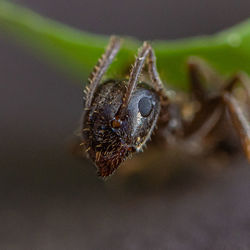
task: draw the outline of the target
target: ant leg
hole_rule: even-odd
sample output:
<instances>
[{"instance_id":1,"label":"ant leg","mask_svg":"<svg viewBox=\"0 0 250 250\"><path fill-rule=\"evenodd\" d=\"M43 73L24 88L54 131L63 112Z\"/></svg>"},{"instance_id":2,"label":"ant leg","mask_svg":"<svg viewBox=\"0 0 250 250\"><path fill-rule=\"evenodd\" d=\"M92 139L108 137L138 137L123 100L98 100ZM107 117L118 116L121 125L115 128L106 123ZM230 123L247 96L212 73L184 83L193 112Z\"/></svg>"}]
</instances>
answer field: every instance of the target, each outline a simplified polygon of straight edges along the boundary
<instances>
[{"instance_id":1,"label":"ant leg","mask_svg":"<svg viewBox=\"0 0 250 250\"><path fill-rule=\"evenodd\" d=\"M178 106L170 103L167 108L169 112L169 121L167 127L167 137L170 137L171 133L175 137L193 138L192 140L200 141L213 127L216 123L220 112L215 111L218 104L216 99L212 100L209 96L203 84L203 80L207 81L218 80L215 72L202 60L196 57L190 57L188 60L188 72L190 87L190 91L195 105L199 105L199 111L195 113L194 117L191 122L187 123L181 118L180 111L178 111ZM158 77L153 77L156 79ZM170 111L173 110L174 112ZM153 72L153 70L150 71ZM171 140L174 141L174 139Z\"/></svg>"},{"instance_id":2,"label":"ant leg","mask_svg":"<svg viewBox=\"0 0 250 250\"><path fill-rule=\"evenodd\" d=\"M224 113L225 108L229 109L228 110L234 126L240 137L243 148L248 159L250 162L250 127L249 122L236 98L233 96L232 92L237 83L240 83L246 90L248 101L250 101L250 82L248 78L245 74L242 73L235 76L220 90L222 93L221 95L212 97L206 96L206 92L201 92L200 83L198 82L198 92L193 92L196 99L201 102L201 106L200 110L196 113L193 119L189 125L185 127L184 137L195 144L199 145L202 139L206 137L213 129L217 125L221 118ZM191 62L191 67L189 67L193 72L190 73L191 77L191 81L194 78L196 82L190 82L194 85L190 87L192 88L197 87L197 78L195 78L199 72L200 75L205 71L200 68L199 64L194 66Z\"/></svg>"},{"instance_id":3,"label":"ant leg","mask_svg":"<svg viewBox=\"0 0 250 250\"><path fill-rule=\"evenodd\" d=\"M250 82L249 77L244 73L242 72L237 74L233 77L232 77L226 85L226 86L223 87L222 91L231 92L232 92L235 86L239 83L243 86L246 91L248 97L250 100Z\"/></svg>"},{"instance_id":4,"label":"ant leg","mask_svg":"<svg viewBox=\"0 0 250 250\"><path fill-rule=\"evenodd\" d=\"M98 61L95 67L88 80L88 86L87 84L85 91L84 89L85 97L85 111L90 109L94 95L95 92L103 76L106 72L109 66L118 52L120 47L120 40L118 37L112 36L107 47L105 52ZM79 129L78 127L76 138L72 139L71 148L71 152L75 155L83 155L85 150L85 143L81 137L82 133L82 127L80 127ZM83 118L84 120L84 116L83 114Z\"/></svg>"},{"instance_id":5,"label":"ant leg","mask_svg":"<svg viewBox=\"0 0 250 250\"><path fill-rule=\"evenodd\" d=\"M199 105L194 107L199 109L195 113L193 119L189 122L183 122L184 127L183 132L183 138L187 141L187 145L191 144L200 148L202 142L213 130L221 120L224 113L224 103L220 95L216 94L217 91L221 91L217 88L223 84L223 79L210 67L203 60L196 57L191 57L188 61L188 70L190 82L190 88L192 96L194 100L194 105ZM211 85L217 85L213 87L217 90L214 95L207 90L204 83L207 82Z\"/></svg>"},{"instance_id":6,"label":"ant leg","mask_svg":"<svg viewBox=\"0 0 250 250\"><path fill-rule=\"evenodd\" d=\"M201 72L200 64L195 61L191 59L188 62L188 73L190 85L190 89L192 94L194 98L195 99L201 103L205 103L204 102L206 98L206 94L204 88L201 83L201 76L202 70Z\"/></svg>"},{"instance_id":7,"label":"ant leg","mask_svg":"<svg viewBox=\"0 0 250 250\"><path fill-rule=\"evenodd\" d=\"M158 93L160 97L161 103L161 113L166 115L167 116L167 112L166 108L168 104L168 98L163 84L158 73L156 66L156 61L154 52L150 44L146 42L144 42L142 47L139 50L139 52L134 65L130 73L130 75L128 83L128 88L123 98L123 102L116 116L116 119L123 119L124 113L130 100L132 94L136 86L139 77L143 67L145 63L146 64L148 65L148 71L154 88ZM167 120L167 117L164 118Z\"/></svg>"},{"instance_id":8,"label":"ant leg","mask_svg":"<svg viewBox=\"0 0 250 250\"><path fill-rule=\"evenodd\" d=\"M128 84L128 88L123 97L123 101L121 106L117 113L116 117L120 119L123 119L124 113L127 107L133 92L135 88L139 77L143 67L146 59L149 54L152 50L151 46L146 42L144 42L142 47L139 50L138 56L137 56L134 64L130 73Z\"/></svg>"},{"instance_id":9,"label":"ant leg","mask_svg":"<svg viewBox=\"0 0 250 250\"><path fill-rule=\"evenodd\" d=\"M161 110L159 119L158 126L162 127L166 126L169 122L170 118L169 116L170 116L169 112L172 110L176 111L177 106L172 108L172 107L169 102L168 95L167 97L166 89L161 79L157 70L156 61L156 57L154 51L151 46L150 44L146 43L146 47L147 45L149 49L148 59L146 63L147 63L148 67L148 72L150 77L153 84L154 89L159 93L161 104ZM174 122L172 122L173 127L178 130L179 130L179 119L177 119L177 114L174 118Z\"/></svg>"},{"instance_id":10,"label":"ant leg","mask_svg":"<svg viewBox=\"0 0 250 250\"><path fill-rule=\"evenodd\" d=\"M191 133L186 134L188 141L194 142L198 145L201 140L207 136L218 123L226 107L232 120L234 126L236 130L239 135L242 145L244 151L249 161L250 161L250 127L249 122L246 115L245 115L241 106L234 96L232 92L236 84L240 83L246 90L247 98L250 102L250 81L245 74L241 73L233 77L221 90L222 94L218 96L213 98L209 98L204 105L200 112L198 112L191 124Z\"/></svg>"},{"instance_id":11,"label":"ant leg","mask_svg":"<svg viewBox=\"0 0 250 250\"><path fill-rule=\"evenodd\" d=\"M198 105L199 110L195 112L193 119L188 123L184 124L184 137L187 138L198 141L202 140L215 127L219 120L222 114L223 110L223 104L221 100L220 96L211 96L204 86L204 82L209 82L209 84L220 83L216 85L221 85L222 81L213 69L208 66L204 61L196 57L191 57L188 61L188 71L190 86L191 93L194 100L195 101L194 105Z\"/></svg>"},{"instance_id":12,"label":"ant leg","mask_svg":"<svg viewBox=\"0 0 250 250\"><path fill-rule=\"evenodd\" d=\"M208 94L202 83L204 79L204 81L209 83L210 84L217 85L214 87L216 87L221 85L216 83L220 83L223 81L215 71L205 62L201 59L197 57L190 57L188 60L188 71L190 86L190 90L192 94L194 99L201 103L200 104L204 103L207 98L208 98Z\"/></svg>"},{"instance_id":13,"label":"ant leg","mask_svg":"<svg viewBox=\"0 0 250 250\"><path fill-rule=\"evenodd\" d=\"M110 39L109 43L105 52L98 61L91 75L88 80L89 82L88 86L87 86L85 91L86 95L85 105L85 109L89 109L91 105L94 94L103 76L106 72L109 66L118 52L120 48L120 44L121 42L120 38L113 36Z\"/></svg>"},{"instance_id":14,"label":"ant leg","mask_svg":"<svg viewBox=\"0 0 250 250\"><path fill-rule=\"evenodd\" d=\"M145 46L147 46L149 51L148 58L148 60L146 62L148 66L148 72L152 82L155 90L158 92L159 92L165 89L161 79L157 70L156 61L155 53L150 44L146 43L145 42Z\"/></svg>"},{"instance_id":15,"label":"ant leg","mask_svg":"<svg viewBox=\"0 0 250 250\"><path fill-rule=\"evenodd\" d=\"M142 47L139 50L139 52L133 67L130 73L130 75L128 83L128 88L124 95L123 100L123 102L116 116L117 118L122 120L126 109L136 85L141 72L144 65L146 63L148 64L148 68L151 80L152 80L154 88L159 94L161 98L161 103L163 103L163 99L166 103L168 99L165 91L164 86L160 78L156 68L155 60L155 56L152 48L150 44L146 42L144 42ZM149 58L149 61L146 61L147 58Z\"/></svg>"},{"instance_id":16,"label":"ant leg","mask_svg":"<svg viewBox=\"0 0 250 250\"><path fill-rule=\"evenodd\" d=\"M248 160L249 162L250 160L250 125L249 121L244 113L242 108L239 103L233 95L232 92L234 87L237 83L241 83L246 90L248 98L248 102L249 100L250 95L249 86L250 82L247 76L241 73L235 76L224 89L224 92L222 96L225 104L228 110L234 126L239 135L243 149L245 153Z\"/></svg>"},{"instance_id":17,"label":"ant leg","mask_svg":"<svg viewBox=\"0 0 250 250\"><path fill-rule=\"evenodd\" d=\"M216 126L219 122L223 114L224 110L223 103L220 97L216 97L207 100L201 110L197 113L195 115L193 119L190 124L187 124L184 128L184 136L183 136L187 142L191 142L192 144L193 145L201 147L200 146L202 142L210 133Z\"/></svg>"}]
</instances>

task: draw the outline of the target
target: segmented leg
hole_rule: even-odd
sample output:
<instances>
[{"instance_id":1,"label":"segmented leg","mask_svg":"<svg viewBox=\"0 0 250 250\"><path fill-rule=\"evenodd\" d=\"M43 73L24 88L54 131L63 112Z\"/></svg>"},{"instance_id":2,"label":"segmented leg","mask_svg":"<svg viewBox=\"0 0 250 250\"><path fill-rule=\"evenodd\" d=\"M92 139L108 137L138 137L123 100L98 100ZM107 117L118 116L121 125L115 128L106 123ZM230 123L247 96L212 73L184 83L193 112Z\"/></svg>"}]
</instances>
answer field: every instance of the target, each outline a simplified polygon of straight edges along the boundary
<instances>
[{"instance_id":1,"label":"segmented leg","mask_svg":"<svg viewBox=\"0 0 250 250\"><path fill-rule=\"evenodd\" d=\"M228 110L234 126L240 138L243 149L247 157L248 161L250 161L250 122L247 117L244 113L239 103L233 95L232 93L233 89L237 83L240 83L246 90L248 98L248 102L250 99L250 88L249 90L250 83L249 78L245 75L241 73L242 74L238 74L230 80L228 84L224 88L223 99L226 106Z\"/></svg>"},{"instance_id":2,"label":"segmented leg","mask_svg":"<svg viewBox=\"0 0 250 250\"><path fill-rule=\"evenodd\" d=\"M166 90L157 70L155 53L151 46L148 44L145 45L149 46L149 51L147 63L148 67L148 72L151 79L153 85L155 89L159 94L161 103L161 110L159 118L158 126L166 126L169 121L169 101L167 95Z\"/></svg>"},{"instance_id":3,"label":"segmented leg","mask_svg":"<svg viewBox=\"0 0 250 250\"><path fill-rule=\"evenodd\" d=\"M109 66L112 62L119 50L121 41L119 37L112 36L107 47L105 52L104 53L98 61L95 67L88 80L88 85L86 86L85 93L85 111L89 109L90 109L94 95L95 92L102 79L103 76L106 72ZM72 143L72 152L76 155L82 155L86 149L85 148L85 143L80 137L76 139L74 139L74 143ZM80 127L77 131L77 135L82 135L82 127Z\"/></svg>"},{"instance_id":4,"label":"segmented leg","mask_svg":"<svg viewBox=\"0 0 250 250\"><path fill-rule=\"evenodd\" d=\"M133 67L130 73L130 75L128 83L128 88L123 98L123 102L116 116L118 119L122 120L131 97L134 90L138 81L140 74L145 63L148 65L148 72L152 82L154 89L159 93L161 100L162 108L167 105L167 99L168 101L167 95L166 95L164 86L157 71L156 63L156 59L154 53L154 52L150 44L146 42L144 42L142 47L139 49L139 53L137 57Z\"/></svg>"},{"instance_id":5,"label":"segmented leg","mask_svg":"<svg viewBox=\"0 0 250 250\"><path fill-rule=\"evenodd\" d=\"M188 64L188 71L190 87L190 90L194 99L195 99L201 103L204 103L206 98L207 98L207 95L203 85L201 83L201 72L203 72L200 68L200 64L196 63L198 62L192 59L189 59Z\"/></svg>"},{"instance_id":6,"label":"segmented leg","mask_svg":"<svg viewBox=\"0 0 250 250\"><path fill-rule=\"evenodd\" d=\"M190 57L187 62L188 66L188 71L190 83L190 90L194 98L198 101L202 103L208 96L208 91L202 83L203 82L209 83L209 86L213 85L213 89L217 89L218 91L218 86L221 86L217 83L221 83L224 81L223 80L206 62L199 58L195 57Z\"/></svg>"},{"instance_id":7,"label":"segmented leg","mask_svg":"<svg viewBox=\"0 0 250 250\"><path fill-rule=\"evenodd\" d=\"M190 85L191 94L195 102L196 100L199 106L199 110L195 114L191 122L184 125L184 136L189 139L195 141L200 141L215 127L219 120L223 112L223 103L221 99L220 95L211 95L205 87L203 79L210 84L221 86L222 85L222 81L216 74L205 62L200 59L192 57L188 61L188 70Z\"/></svg>"},{"instance_id":8,"label":"segmented leg","mask_svg":"<svg viewBox=\"0 0 250 250\"><path fill-rule=\"evenodd\" d=\"M105 52L102 56L98 61L97 65L94 68L94 69L89 78L89 83L87 87L86 88L86 93L85 108L87 109L91 107L92 100L95 92L103 76L106 72L109 66L112 62L119 50L121 41L119 37L112 36Z\"/></svg>"},{"instance_id":9,"label":"segmented leg","mask_svg":"<svg viewBox=\"0 0 250 250\"><path fill-rule=\"evenodd\" d=\"M223 114L225 109L228 110L234 126L239 136L245 153L250 162L250 124L239 103L233 95L232 93L236 85L237 85L239 82L246 91L248 104L250 100L250 81L248 77L244 73L237 74L228 81L225 86L221 88L219 95L209 97L206 93L201 83L200 77L204 70L202 71L199 65L198 65L193 62L189 63L189 69L191 82L191 88L195 99L201 103L201 107L199 111L195 115L193 120L187 127L185 133L185 137L190 141L195 142L199 142L209 134L218 123Z\"/></svg>"},{"instance_id":10,"label":"segmented leg","mask_svg":"<svg viewBox=\"0 0 250 250\"><path fill-rule=\"evenodd\" d=\"M241 72L232 77L228 82L222 89L222 91L231 92L232 92L235 87L239 82L245 90L248 97L250 100L250 82L249 78L245 73Z\"/></svg>"}]
</instances>

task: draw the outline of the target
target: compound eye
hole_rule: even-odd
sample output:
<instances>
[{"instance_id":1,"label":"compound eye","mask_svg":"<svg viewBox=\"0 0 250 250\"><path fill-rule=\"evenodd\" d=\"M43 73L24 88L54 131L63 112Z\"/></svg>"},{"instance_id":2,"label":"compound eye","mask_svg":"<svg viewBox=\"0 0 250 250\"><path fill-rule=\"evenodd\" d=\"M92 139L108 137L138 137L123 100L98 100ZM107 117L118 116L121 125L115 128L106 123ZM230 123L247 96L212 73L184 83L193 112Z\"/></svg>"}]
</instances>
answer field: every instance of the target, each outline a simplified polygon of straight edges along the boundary
<instances>
[{"instance_id":1,"label":"compound eye","mask_svg":"<svg viewBox=\"0 0 250 250\"><path fill-rule=\"evenodd\" d=\"M145 117L149 116L151 112L153 107L151 99L147 97L142 97L144 98L141 98L138 104L139 111L143 117Z\"/></svg>"}]
</instances>

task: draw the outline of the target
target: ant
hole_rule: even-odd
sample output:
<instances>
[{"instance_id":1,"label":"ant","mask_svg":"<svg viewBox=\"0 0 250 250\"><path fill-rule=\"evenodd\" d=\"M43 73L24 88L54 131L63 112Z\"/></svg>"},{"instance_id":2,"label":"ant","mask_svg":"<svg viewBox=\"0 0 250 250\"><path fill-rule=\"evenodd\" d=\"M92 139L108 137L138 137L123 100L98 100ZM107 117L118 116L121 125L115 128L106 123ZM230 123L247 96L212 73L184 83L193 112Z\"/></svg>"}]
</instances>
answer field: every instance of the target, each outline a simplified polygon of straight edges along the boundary
<instances>
[{"instance_id":1,"label":"ant","mask_svg":"<svg viewBox=\"0 0 250 250\"><path fill-rule=\"evenodd\" d=\"M215 93L209 93L205 90L201 79L206 76L206 71L201 62L191 58L188 62L188 68L192 98L195 102L196 111L192 110L192 119L188 121L182 116L179 105L171 101L170 91L167 90L162 81L157 70L154 51L148 42L144 42L138 53L134 64L130 72L129 79L119 80L112 79L102 82L103 77L119 50L121 42L120 38L112 36L105 52L99 60L90 77L89 82L85 90L85 105L81 127L81 152L85 151L86 155L95 163L98 171L98 175L104 178L110 176L120 165L124 161L129 157L136 152L140 152L149 140L153 131L157 128L156 134L163 138L165 143L177 142L183 145L188 141L190 146L195 144L199 144L214 129L221 119L226 110L228 112L234 126L240 138L246 156L250 161L250 126L240 104L233 95L233 91L239 82L246 90L248 100L249 99L250 87L247 76L242 73L237 74L231 78ZM149 77L147 81L140 81L140 76L143 71L144 65Z\"/></svg>"}]
</instances>

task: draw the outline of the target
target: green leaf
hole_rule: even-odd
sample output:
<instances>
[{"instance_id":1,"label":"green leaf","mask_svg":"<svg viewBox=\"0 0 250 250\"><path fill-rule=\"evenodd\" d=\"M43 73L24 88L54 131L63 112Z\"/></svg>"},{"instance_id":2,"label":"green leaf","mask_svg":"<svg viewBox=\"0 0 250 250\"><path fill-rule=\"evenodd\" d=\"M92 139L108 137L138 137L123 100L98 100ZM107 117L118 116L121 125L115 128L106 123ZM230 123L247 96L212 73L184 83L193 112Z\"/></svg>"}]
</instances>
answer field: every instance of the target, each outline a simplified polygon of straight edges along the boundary
<instances>
[{"instance_id":1,"label":"green leaf","mask_svg":"<svg viewBox=\"0 0 250 250\"><path fill-rule=\"evenodd\" d=\"M28 48L30 48L36 55L45 59L50 63L55 65L64 71L79 79L84 80L91 71L97 60L103 52L109 38L106 36L97 35L78 30L47 18L41 16L30 10L6 1L0 1L0 29L2 33L20 41ZM186 61L189 56L198 56L205 59L220 72L227 75L240 70L250 73L250 19L234 27L214 35L201 37L170 41L155 41L152 43L156 53L158 68L162 78L175 88L187 89ZM117 77L118 77L129 69L130 64L133 62L137 49L141 43L135 39L128 37L124 37L124 42L121 50L118 55L117 59L108 74Z\"/></svg>"}]
</instances>

